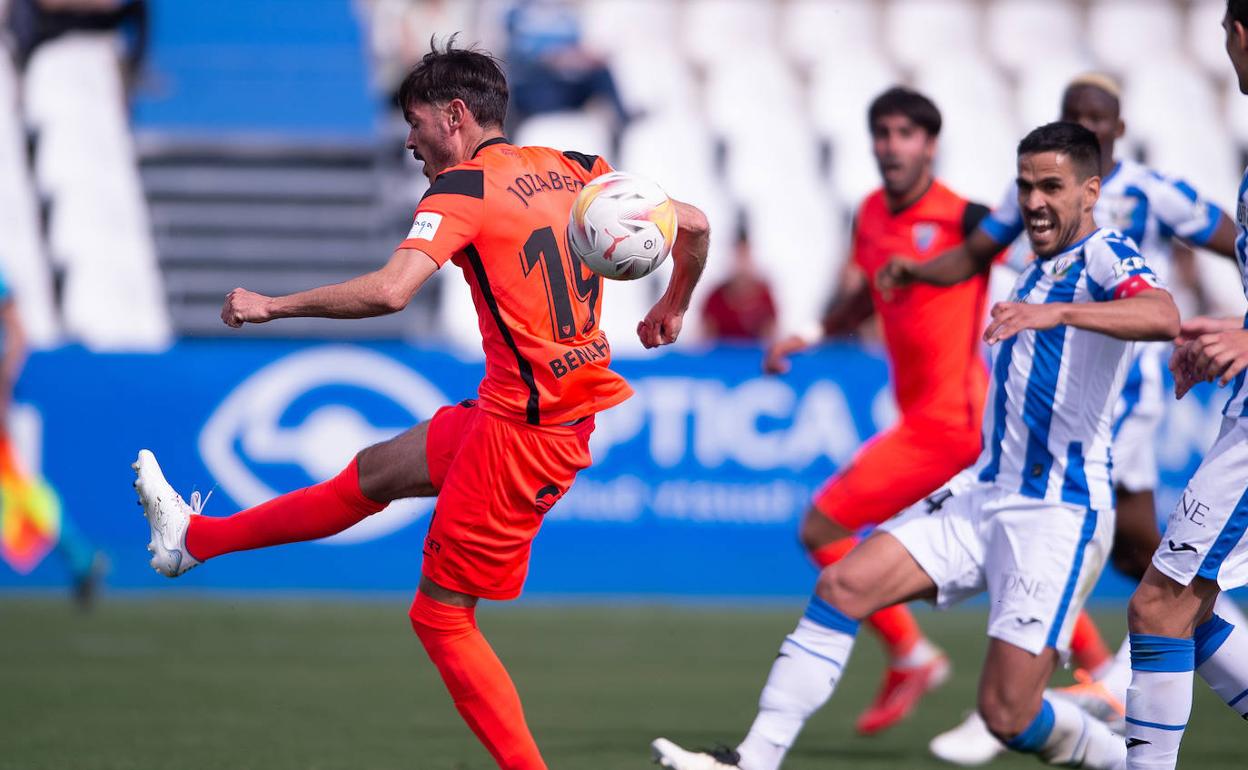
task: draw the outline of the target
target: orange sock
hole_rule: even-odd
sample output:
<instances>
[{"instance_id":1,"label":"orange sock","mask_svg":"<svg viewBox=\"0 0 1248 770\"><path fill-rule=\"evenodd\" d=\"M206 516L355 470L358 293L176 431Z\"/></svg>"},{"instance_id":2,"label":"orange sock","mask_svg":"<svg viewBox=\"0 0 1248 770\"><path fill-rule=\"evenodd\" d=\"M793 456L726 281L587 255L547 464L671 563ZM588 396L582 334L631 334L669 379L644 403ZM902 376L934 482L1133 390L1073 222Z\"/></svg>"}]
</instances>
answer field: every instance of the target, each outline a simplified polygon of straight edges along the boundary
<instances>
[{"instance_id":1,"label":"orange sock","mask_svg":"<svg viewBox=\"0 0 1248 770\"><path fill-rule=\"evenodd\" d=\"M203 561L223 554L282 544L320 539L342 531L384 508L385 504L370 500L360 489L358 459L353 459L349 465L333 479L289 493L227 517L191 516L186 536L186 547L194 558Z\"/></svg>"},{"instance_id":2,"label":"orange sock","mask_svg":"<svg viewBox=\"0 0 1248 770\"><path fill-rule=\"evenodd\" d=\"M1112 657L1097 627L1085 611L1081 611L1077 618L1070 643L1071 651L1077 666L1086 670L1096 675L1110 661Z\"/></svg>"},{"instance_id":3,"label":"orange sock","mask_svg":"<svg viewBox=\"0 0 1248 770\"><path fill-rule=\"evenodd\" d=\"M475 624L475 608L456 607L439 602L418 591L409 613L413 628L439 672L460 714L503 770L546 770L546 765L527 726L518 694L507 672Z\"/></svg>"},{"instance_id":4,"label":"orange sock","mask_svg":"<svg viewBox=\"0 0 1248 770\"><path fill-rule=\"evenodd\" d=\"M912 614L905 605L897 605L877 611L865 620L877 634L886 648L890 657L895 659L906 655L922 637L922 632ZM825 545L811 553L812 558L821 569L840 560L859 542L859 538L851 536Z\"/></svg>"}]
</instances>

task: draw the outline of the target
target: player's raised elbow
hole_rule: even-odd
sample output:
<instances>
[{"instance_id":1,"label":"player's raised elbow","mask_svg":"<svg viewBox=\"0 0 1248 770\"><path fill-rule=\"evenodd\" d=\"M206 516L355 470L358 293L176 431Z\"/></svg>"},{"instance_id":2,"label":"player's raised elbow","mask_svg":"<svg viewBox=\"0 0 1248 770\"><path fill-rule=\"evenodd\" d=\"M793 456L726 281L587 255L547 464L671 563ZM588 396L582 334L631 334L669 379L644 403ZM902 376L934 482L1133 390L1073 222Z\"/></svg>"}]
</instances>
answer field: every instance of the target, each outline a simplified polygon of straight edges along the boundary
<instances>
[{"instance_id":1,"label":"player's raised elbow","mask_svg":"<svg viewBox=\"0 0 1248 770\"><path fill-rule=\"evenodd\" d=\"M698 238L709 238L710 232L710 224L703 211L697 207L690 204L674 200L677 210L678 230L682 233Z\"/></svg>"}]
</instances>

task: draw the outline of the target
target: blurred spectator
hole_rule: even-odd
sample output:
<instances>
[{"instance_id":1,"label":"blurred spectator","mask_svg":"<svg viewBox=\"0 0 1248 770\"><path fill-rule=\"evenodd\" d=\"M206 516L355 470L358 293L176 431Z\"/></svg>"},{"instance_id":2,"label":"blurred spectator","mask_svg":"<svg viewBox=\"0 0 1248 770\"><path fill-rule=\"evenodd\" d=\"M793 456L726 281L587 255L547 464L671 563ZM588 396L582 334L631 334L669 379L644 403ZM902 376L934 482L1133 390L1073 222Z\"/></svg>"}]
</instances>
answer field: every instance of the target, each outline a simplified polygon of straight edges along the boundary
<instances>
[{"instance_id":1,"label":"blurred spectator","mask_svg":"<svg viewBox=\"0 0 1248 770\"><path fill-rule=\"evenodd\" d=\"M24 67L34 50L42 44L72 31L119 31L126 48L124 71L128 84L134 82L146 51L148 31L147 0L10 0L11 6L7 26L12 37L15 57L20 67Z\"/></svg>"},{"instance_id":2,"label":"blurred spectator","mask_svg":"<svg viewBox=\"0 0 1248 770\"><path fill-rule=\"evenodd\" d=\"M730 276L708 295L702 310L702 321L705 335L709 340L759 342L771 338L775 329L777 314L772 294L768 284L758 273L753 259L748 237L743 231L736 244Z\"/></svg>"},{"instance_id":3,"label":"blurred spectator","mask_svg":"<svg viewBox=\"0 0 1248 770\"><path fill-rule=\"evenodd\" d=\"M511 93L510 121L514 125L535 114L580 109L596 97L605 100L614 113L618 130L630 119L610 71L603 60L582 46L580 19L576 7L565 0L519 0L506 16L508 77Z\"/></svg>"},{"instance_id":4,"label":"blurred spectator","mask_svg":"<svg viewBox=\"0 0 1248 770\"><path fill-rule=\"evenodd\" d=\"M430 51L431 37L440 39L459 33L459 43L466 45L478 43L477 37L469 33L474 29L477 15L475 4L461 0L365 0L369 21L369 39L375 63L376 81L387 99L387 105L397 110L397 91L399 85L412 66Z\"/></svg>"},{"instance_id":5,"label":"blurred spectator","mask_svg":"<svg viewBox=\"0 0 1248 770\"><path fill-rule=\"evenodd\" d=\"M8 417L14 389L24 365L27 351L26 338L15 303L4 277L0 275L0 406L0 498L6 533L3 554L7 559L21 559L31 554L10 553L9 546L34 547L36 563L46 551L33 544L44 536L55 537L52 547L70 572L72 597L82 610L91 609L109 568L108 558L88 540L55 501L55 495L45 481L23 471L9 436ZM27 537L10 538L16 532Z\"/></svg>"}]
</instances>

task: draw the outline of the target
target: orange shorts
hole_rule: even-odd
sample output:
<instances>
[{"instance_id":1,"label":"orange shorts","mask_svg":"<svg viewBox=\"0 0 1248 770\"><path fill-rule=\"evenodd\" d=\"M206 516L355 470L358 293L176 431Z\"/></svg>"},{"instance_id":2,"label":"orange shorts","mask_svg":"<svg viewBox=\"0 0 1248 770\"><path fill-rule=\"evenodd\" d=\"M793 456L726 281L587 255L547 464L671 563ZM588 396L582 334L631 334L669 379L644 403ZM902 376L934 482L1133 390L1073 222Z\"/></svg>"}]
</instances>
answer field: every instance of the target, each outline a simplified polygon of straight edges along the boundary
<instances>
[{"instance_id":1,"label":"orange shorts","mask_svg":"<svg viewBox=\"0 0 1248 770\"><path fill-rule=\"evenodd\" d=\"M488 599L505 600L519 596L526 578L531 544L549 508L569 489L578 472L591 464L588 442L595 425L592 417L571 426L533 426L504 419L479 408L474 400L439 409L432 419L425 442L431 481L439 493L424 546L423 575L445 589Z\"/></svg>"},{"instance_id":2,"label":"orange shorts","mask_svg":"<svg viewBox=\"0 0 1248 770\"><path fill-rule=\"evenodd\" d=\"M813 501L814 507L834 522L851 531L879 524L936 491L954 476L977 459L982 444L978 430L919 420L903 420L898 425L868 441L844 469L830 479L816 494Z\"/></svg>"}]
</instances>

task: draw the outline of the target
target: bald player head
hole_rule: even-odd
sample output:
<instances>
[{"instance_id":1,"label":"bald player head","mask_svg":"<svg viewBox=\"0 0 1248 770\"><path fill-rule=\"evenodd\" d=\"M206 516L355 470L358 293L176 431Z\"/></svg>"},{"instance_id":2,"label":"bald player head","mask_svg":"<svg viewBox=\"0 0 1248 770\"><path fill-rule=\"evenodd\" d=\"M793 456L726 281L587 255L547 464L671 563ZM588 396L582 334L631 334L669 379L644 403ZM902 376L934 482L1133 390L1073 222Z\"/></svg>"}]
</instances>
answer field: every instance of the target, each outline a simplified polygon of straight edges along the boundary
<instances>
[{"instance_id":1,"label":"bald player head","mask_svg":"<svg viewBox=\"0 0 1248 770\"><path fill-rule=\"evenodd\" d=\"M1076 78L1068 85L1063 94L1061 115L1061 121L1080 124L1096 135L1101 151L1101 177L1108 176L1115 164L1114 145L1125 133L1125 124L1121 117L1121 87L1112 77L1099 73L1087 73Z\"/></svg>"}]
</instances>

